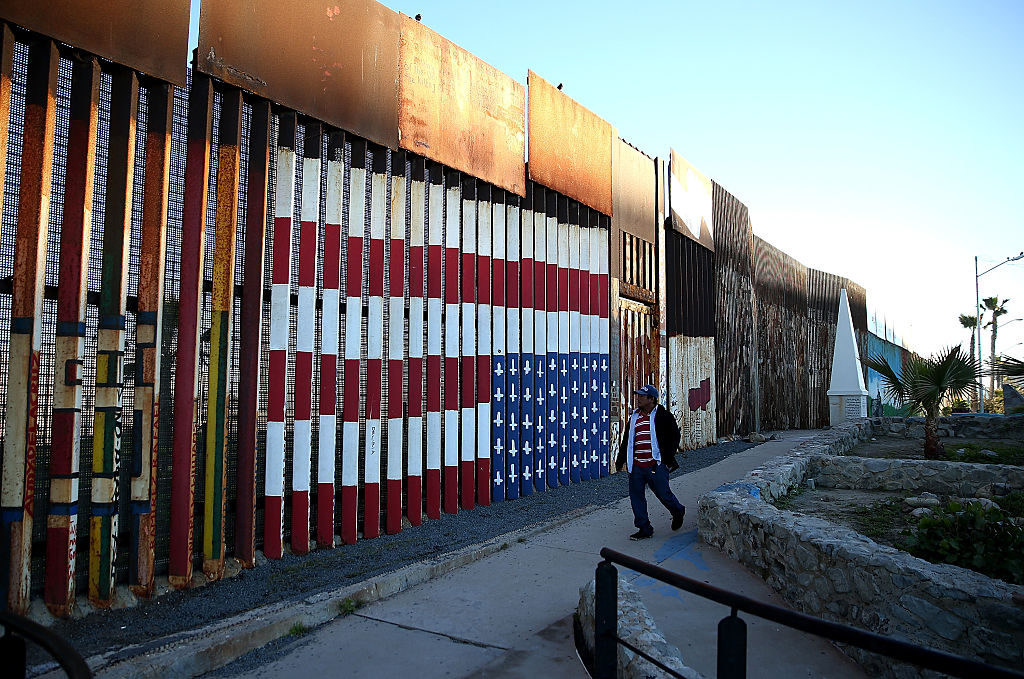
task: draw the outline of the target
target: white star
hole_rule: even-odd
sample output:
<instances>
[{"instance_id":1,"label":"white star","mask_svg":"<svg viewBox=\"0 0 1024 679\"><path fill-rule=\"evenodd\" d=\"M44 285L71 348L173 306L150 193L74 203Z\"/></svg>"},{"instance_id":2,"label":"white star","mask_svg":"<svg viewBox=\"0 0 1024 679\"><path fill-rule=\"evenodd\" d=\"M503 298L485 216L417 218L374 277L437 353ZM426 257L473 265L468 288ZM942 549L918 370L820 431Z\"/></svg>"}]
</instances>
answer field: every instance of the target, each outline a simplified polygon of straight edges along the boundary
<instances>
[{"instance_id":1,"label":"white star","mask_svg":"<svg viewBox=\"0 0 1024 679\"><path fill-rule=\"evenodd\" d=\"M516 449L515 439L510 439L510 446L508 450L510 457L515 458L517 454L517 447Z\"/></svg>"},{"instance_id":2,"label":"white star","mask_svg":"<svg viewBox=\"0 0 1024 679\"><path fill-rule=\"evenodd\" d=\"M509 369L509 373L513 376L517 374L516 361L515 359L512 359L510 365Z\"/></svg>"},{"instance_id":3,"label":"white star","mask_svg":"<svg viewBox=\"0 0 1024 679\"><path fill-rule=\"evenodd\" d=\"M497 363L495 369L494 373L496 376L500 376L504 374L504 371L502 367L501 363Z\"/></svg>"},{"instance_id":4,"label":"white star","mask_svg":"<svg viewBox=\"0 0 1024 679\"><path fill-rule=\"evenodd\" d=\"M500 472L497 472L494 479L494 484L498 486L501 486L503 482L502 476Z\"/></svg>"},{"instance_id":5,"label":"white star","mask_svg":"<svg viewBox=\"0 0 1024 679\"><path fill-rule=\"evenodd\" d=\"M573 467L577 467L579 466L579 462L576 455L573 455L572 460L572 465Z\"/></svg>"},{"instance_id":6,"label":"white star","mask_svg":"<svg viewBox=\"0 0 1024 679\"><path fill-rule=\"evenodd\" d=\"M517 399L515 387L516 382L511 382L509 385L510 390L509 393L509 397L512 402L516 401Z\"/></svg>"},{"instance_id":7,"label":"white star","mask_svg":"<svg viewBox=\"0 0 1024 679\"><path fill-rule=\"evenodd\" d=\"M527 359L524 363L523 370L526 375L530 374L531 370L531 361Z\"/></svg>"},{"instance_id":8,"label":"white star","mask_svg":"<svg viewBox=\"0 0 1024 679\"><path fill-rule=\"evenodd\" d=\"M523 469L523 474L524 478L528 481L532 478L531 468L528 466L524 466Z\"/></svg>"},{"instance_id":9,"label":"white star","mask_svg":"<svg viewBox=\"0 0 1024 679\"><path fill-rule=\"evenodd\" d=\"M494 423L497 427L501 427L503 423L502 414L500 410L497 410L495 413Z\"/></svg>"},{"instance_id":10,"label":"white star","mask_svg":"<svg viewBox=\"0 0 1024 679\"><path fill-rule=\"evenodd\" d=\"M565 388L563 386L560 399L564 406L568 399Z\"/></svg>"},{"instance_id":11,"label":"white star","mask_svg":"<svg viewBox=\"0 0 1024 679\"><path fill-rule=\"evenodd\" d=\"M504 449L501 442L501 438L498 438L496 443L493 448L497 456L501 456Z\"/></svg>"},{"instance_id":12,"label":"white star","mask_svg":"<svg viewBox=\"0 0 1024 679\"><path fill-rule=\"evenodd\" d=\"M568 371L566 367L565 361L562 361L561 373L563 377L566 376Z\"/></svg>"},{"instance_id":13,"label":"white star","mask_svg":"<svg viewBox=\"0 0 1024 679\"><path fill-rule=\"evenodd\" d=\"M509 468L509 483L515 484L517 480L516 477L515 465L513 463Z\"/></svg>"},{"instance_id":14,"label":"white star","mask_svg":"<svg viewBox=\"0 0 1024 679\"><path fill-rule=\"evenodd\" d=\"M509 426L512 431L515 431L517 427L515 414L514 412L510 412Z\"/></svg>"},{"instance_id":15,"label":"white star","mask_svg":"<svg viewBox=\"0 0 1024 679\"><path fill-rule=\"evenodd\" d=\"M499 402L501 402L504 397L500 386L499 386L494 395L494 399L498 401Z\"/></svg>"},{"instance_id":16,"label":"white star","mask_svg":"<svg viewBox=\"0 0 1024 679\"><path fill-rule=\"evenodd\" d=\"M524 415L521 423L524 428L529 429L533 426L528 413Z\"/></svg>"}]
</instances>

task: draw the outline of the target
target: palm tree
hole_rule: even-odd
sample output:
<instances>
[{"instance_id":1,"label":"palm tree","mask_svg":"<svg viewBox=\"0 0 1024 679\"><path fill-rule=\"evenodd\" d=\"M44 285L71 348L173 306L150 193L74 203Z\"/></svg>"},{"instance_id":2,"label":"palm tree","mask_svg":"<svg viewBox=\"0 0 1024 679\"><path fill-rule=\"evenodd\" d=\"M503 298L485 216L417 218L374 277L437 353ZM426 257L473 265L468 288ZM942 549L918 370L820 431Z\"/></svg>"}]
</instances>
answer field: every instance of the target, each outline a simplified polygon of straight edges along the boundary
<instances>
[{"instance_id":1,"label":"palm tree","mask_svg":"<svg viewBox=\"0 0 1024 679\"><path fill-rule=\"evenodd\" d=\"M900 373L892 367L884 356L880 354L864 359L863 363L880 374L888 397L900 405L909 405L912 410L922 410L925 415L925 428L924 451L926 457L932 459L941 457L944 449L938 438L936 420L940 411L940 404L946 396L963 399L969 397L982 373L976 359L962 352L961 345L956 345L927 359L913 354L905 363Z\"/></svg>"},{"instance_id":2,"label":"palm tree","mask_svg":"<svg viewBox=\"0 0 1024 679\"><path fill-rule=\"evenodd\" d=\"M1024 360L1004 355L992 362L990 371L992 375L1005 377L1007 382L1018 388L1024 387Z\"/></svg>"},{"instance_id":3,"label":"palm tree","mask_svg":"<svg viewBox=\"0 0 1024 679\"><path fill-rule=\"evenodd\" d=\"M991 356L990 360L994 364L997 358L996 351L996 341L998 329L998 318L1008 313L1005 307L1009 299L1003 299L1001 302L997 296L982 299L985 309L992 313L992 318L985 326L986 328L991 327ZM989 393L993 395L995 388L995 375L990 375Z\"/></svg>"},{"instance_id":4,"label":"palm tree","mask_svg":"<svg viewBox=\"0 0 1024 679\"><path fill-rule=\"evenodd\" d=\"M975 358L976 341L976 337L975 333L978 329L978 317L974 315L960 314L959 320L964 328L971 330L970 347L970 356ZM972 410L978 411L978 403L977 399L980 398L978 394L972 392L971 398L972 402Z\"/></svg>"}]
</instances>

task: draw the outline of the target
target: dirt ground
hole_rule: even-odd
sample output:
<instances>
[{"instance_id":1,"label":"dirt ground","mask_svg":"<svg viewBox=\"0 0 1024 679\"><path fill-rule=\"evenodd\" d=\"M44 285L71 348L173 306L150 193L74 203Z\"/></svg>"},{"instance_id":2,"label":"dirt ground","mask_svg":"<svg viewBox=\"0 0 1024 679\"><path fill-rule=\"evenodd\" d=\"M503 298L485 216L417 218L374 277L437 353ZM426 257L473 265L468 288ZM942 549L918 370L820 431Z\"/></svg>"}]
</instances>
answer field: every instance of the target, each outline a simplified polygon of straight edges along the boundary
<instances>
[{"instance_id":1,"label":"dirt ground","mask_svg":"<svg viewBox=\"0 0 1024 679\"><path fill-rule=\"evenodd\" d=\"M802 488L776 504L781 508L791 512L825 519L835 524L850 528L879 543L902 549L904 537L900 534L918 523L909 516L910 508L904 508L903 499L913 494L888 491L856 490L825 488Z\"/></svg>"}]
</instances>

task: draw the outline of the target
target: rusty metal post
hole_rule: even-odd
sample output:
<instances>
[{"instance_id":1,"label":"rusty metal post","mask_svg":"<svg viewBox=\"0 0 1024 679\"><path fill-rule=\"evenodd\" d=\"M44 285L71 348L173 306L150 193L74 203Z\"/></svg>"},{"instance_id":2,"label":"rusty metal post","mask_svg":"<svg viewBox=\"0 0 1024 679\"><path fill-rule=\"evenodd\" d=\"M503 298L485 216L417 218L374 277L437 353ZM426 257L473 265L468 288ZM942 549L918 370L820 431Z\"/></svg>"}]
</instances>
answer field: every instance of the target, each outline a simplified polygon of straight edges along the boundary
<instances>
[{"instance_id":1,"label":"rusty metal post","mask_svg":"<svg viewBox=\"0 0 1024 679\"><path fill-rule=\"evenodd\" d=\"M173 107L173 86L154 81L148 88L145 176L141 235L136 348L137 352L134 403L134 442L131 489L132 515L131 546L129 564L129 584L135 595L149 597L154 591L155 530L160 383L162 344L163 301L171 138Z\"/></svg>"},{"instance_id":2,"label":"rusty metal post","mask_svg":"<svg viewBox=\"0 0 1024 679\"><path fill-rule=\"evenodd\" d=\"M240 166L241 92L232 88L222 93L219 127L215 237L213 253L213 275L207 409L206 421L204 499L203 571L210 580L218 580L223 576L225 550L224 537L227 445L228 441L230 341L231 335Z\"/></svg>"},{"instance_id":3,"label":"rusty metal post","mask_svg":"<svg viewBox=\"0 0 1024 679\"><path fill-rule=\"evenodd\" d=\"M255 566L256 461L258 408L258 394L261 382L260 361L264 275L264 257L270 150L271 120L270 103L265 100L254 100L252 107L249 143L246 210L244 275L240 321L241 326L239 360L238 413L237 493L235 535L235 556L246 569Z\"/></svg>"},{"instance_id":4,"label":"rusty metal post","mask_svg":"<svg viewBox=\"0 0 1024 679\"><path fill-rule=\"evenodd\" d=\"M13 33L8 25L0 23L0 157L6 161L10 111L12 79L13 75L13 60L15 39ZM0 180L0 207L3 203L3 182Z\"/></svg>"},{"instance_id":5,"label":"rusty metal post","mask_svg":"<svg viewBox=\"0 0 1024 679\"><path fill-rule=\"evenodd\" d=\"M194 72L190 87L181 252L177 360L175 384L172 460L169 582L178 589L190 587L192 575L193 529L196 452L195 429L197 410L199 320L202 279L211 138L213 96L212 81L207 77Z\"/></svg>"},{"instance_id":6,"label":"rusty metal post","mask_svg":"<svg viewBox=\"0 0 1024 679\"><path fill-rule=\"evenodd\" d=\"M44 600L52 614L58 617L68 617L74 600L74 576L77 547L80 447L83 393L81 369L85 348L87 281L99 98L100 70L96 59L89 57L74 60L72 77L63 215L61 234L53 403L53 422L50 459L50 510L47 527Z\"/></svg>"},{"instance_id":7,"label":"rusty metal post","mask_svg":"<svg viewBox=\"0 0 1024 679\"><path fill-rule=\"evenodd\" d=\"M21 176L12 286L12 302L7 391L8 397L0 495L0 605L20 615L27 613L29 601L35 465L37 439L42 308L54 141L58 59L57 47L46 39L30 44L21 167Z\"/></svg>"},{"instance_id":8,"label":"rusty metal post","mask_svg":"<svg viewBox=\"0 0 1024 679\"><path fill-rule=\"evenodd\" d=\"M134 72L118 67L112 74L110 128L106 177L105 208L96 367L96 387L92 465L89 573L89 598L98 607L108 607L113 601L119 517L119 487L122 425L123 365L128 264L130 240L136 122L139 93L138 78Z\"/></svg>"}]
</instances>

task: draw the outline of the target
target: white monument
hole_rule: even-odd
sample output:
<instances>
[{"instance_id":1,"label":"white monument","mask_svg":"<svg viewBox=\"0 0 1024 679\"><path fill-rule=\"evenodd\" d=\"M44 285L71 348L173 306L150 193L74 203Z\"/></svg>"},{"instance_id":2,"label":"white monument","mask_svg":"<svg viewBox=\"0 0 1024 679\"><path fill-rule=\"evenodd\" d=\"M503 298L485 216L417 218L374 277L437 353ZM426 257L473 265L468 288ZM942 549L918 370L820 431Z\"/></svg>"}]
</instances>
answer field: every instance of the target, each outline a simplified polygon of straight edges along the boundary
<instances>
[{"instance_id":1,"label":"white monument","mask_svg":"<svg viewBox=\"0 0 1024 679\"><path fill-rule=\"evenodd\" d=\"M829 399L830 413L830 424L834 426L846 421L867 417L867 400L868 392L865 387L846 289L841 290L830 384L827 394Z\"/></svg>"}]
</instances>

